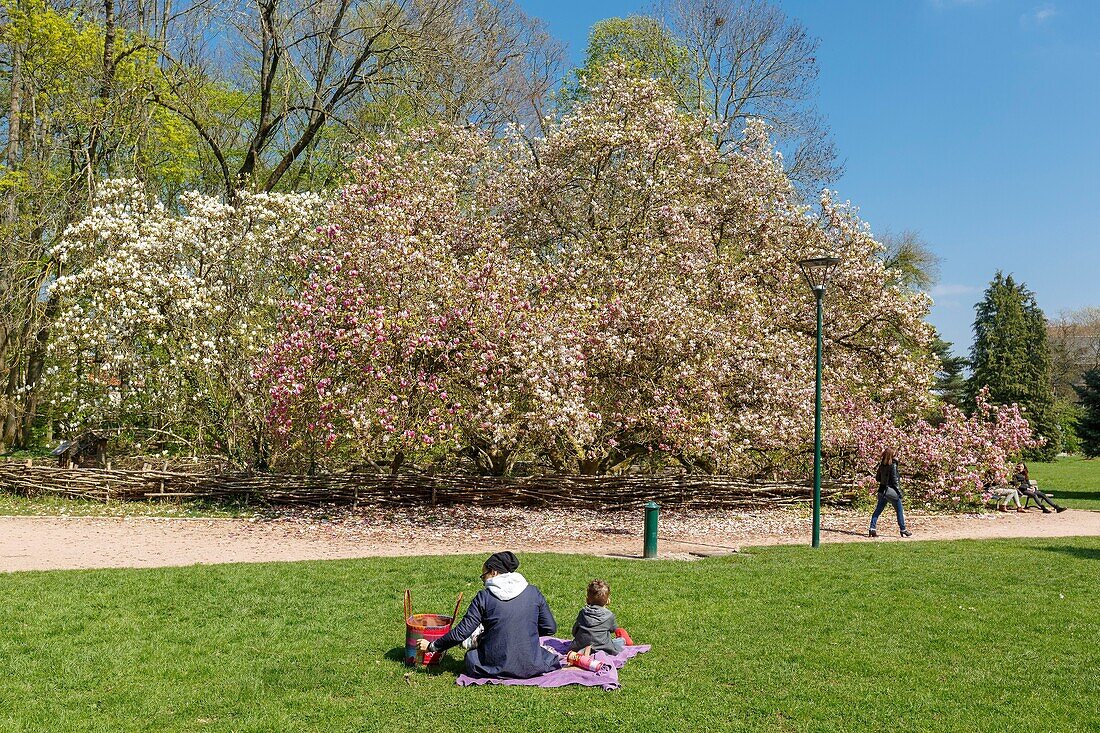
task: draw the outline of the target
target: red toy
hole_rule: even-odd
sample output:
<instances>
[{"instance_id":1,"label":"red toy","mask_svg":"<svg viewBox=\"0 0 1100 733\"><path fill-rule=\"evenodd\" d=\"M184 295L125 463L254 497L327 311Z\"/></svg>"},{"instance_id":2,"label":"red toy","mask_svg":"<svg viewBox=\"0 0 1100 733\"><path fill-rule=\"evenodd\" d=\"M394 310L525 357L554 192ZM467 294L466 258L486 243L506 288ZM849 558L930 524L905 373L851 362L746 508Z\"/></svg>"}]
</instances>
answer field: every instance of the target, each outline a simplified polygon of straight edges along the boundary
<instances>
[{"instance_id":1,"label":"red toy","mask_svg":"<svg viewBox=\"0 0 1100 733\"><path fill-rule=\"evenodd\" d=\"M598 672L606 663L591 656L591 647L587 647L580 652L570 651L566 657L567 664L583 669L594 672Z\"/></svg>"}]
</instances>

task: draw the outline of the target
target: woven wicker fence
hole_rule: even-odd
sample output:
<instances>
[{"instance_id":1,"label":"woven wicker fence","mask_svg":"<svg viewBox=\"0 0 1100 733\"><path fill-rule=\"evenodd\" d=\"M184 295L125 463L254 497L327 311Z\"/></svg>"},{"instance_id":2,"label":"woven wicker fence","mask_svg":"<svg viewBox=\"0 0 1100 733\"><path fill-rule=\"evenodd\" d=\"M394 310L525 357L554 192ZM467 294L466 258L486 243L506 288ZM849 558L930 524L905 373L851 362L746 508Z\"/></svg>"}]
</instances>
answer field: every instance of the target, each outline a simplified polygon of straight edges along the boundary
<instances>
[{"instance_id":1,"label":"woven wicker fence","mask_svg":"<svg viewBox=\"0 0 1100 733\"><path fill-rule=\"evenodd\" d=\"M0 490L31 496L48 494L99 501L132 500L202 500L288 506L345 505L453 505L573 507L615 509L637 507L639 503L653 499L665 507L690 508L713 507L748 508L794 504L811 499L811 488L806 484L775 482L748 482L721 476L690 475L550 476L511 478L447 475L342 473L315 476L179 471L150 466L137 470L64 468L26 463L0 463ZM833 503L849 503L856 493L852 485L831 484L823 487L823 497Z\"/></svg>"}]
</instances>

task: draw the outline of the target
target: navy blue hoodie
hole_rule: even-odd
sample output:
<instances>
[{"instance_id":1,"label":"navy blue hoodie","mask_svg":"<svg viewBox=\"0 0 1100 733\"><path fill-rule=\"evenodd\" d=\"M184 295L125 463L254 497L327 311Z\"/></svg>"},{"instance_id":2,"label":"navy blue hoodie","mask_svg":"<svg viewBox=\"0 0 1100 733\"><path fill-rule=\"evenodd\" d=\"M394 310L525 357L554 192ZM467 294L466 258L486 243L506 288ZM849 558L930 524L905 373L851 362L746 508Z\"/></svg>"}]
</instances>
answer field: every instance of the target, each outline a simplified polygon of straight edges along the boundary
<instances>
[{"instance_id":1,"label":"navy blue hoodie","mask_svg":"<svg viewBox=\"0 0 1100 733\"><path fill-rule=\"evenodd\" d=\"M557 631L557 625L545 598L538 588L530 584L518 573L505 573L490 578L485 589L475 595L464 616L450 632L434 642L433 649L442 651L455 646L470 636L480 626L484 627L477 647L467 652L465 660L466 673L473 677L492 677L526 679L560 668L560 657L541 646L539 635L552 635Z\"/></svg>"}]
</instances>

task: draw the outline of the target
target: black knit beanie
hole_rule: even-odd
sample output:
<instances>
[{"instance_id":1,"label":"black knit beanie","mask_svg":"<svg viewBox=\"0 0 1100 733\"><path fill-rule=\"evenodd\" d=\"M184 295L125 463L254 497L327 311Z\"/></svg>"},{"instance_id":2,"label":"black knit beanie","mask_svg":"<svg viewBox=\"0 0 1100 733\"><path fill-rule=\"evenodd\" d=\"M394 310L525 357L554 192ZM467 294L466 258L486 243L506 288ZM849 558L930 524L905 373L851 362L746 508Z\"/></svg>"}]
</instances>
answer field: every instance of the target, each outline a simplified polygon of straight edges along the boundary
<instances>
[{"instance_id":1,"label":"black knit beanie","mask_svg":"<svg viewBox=\"0 0 1100 733\"><path fill-rule=\"evenodd\" d=\"M492 554L484 564L485 570L493 570L499 573L508 573L516 571L519 566L519 561L512 551L504 551Z\"/></svg>"}]
</instances>

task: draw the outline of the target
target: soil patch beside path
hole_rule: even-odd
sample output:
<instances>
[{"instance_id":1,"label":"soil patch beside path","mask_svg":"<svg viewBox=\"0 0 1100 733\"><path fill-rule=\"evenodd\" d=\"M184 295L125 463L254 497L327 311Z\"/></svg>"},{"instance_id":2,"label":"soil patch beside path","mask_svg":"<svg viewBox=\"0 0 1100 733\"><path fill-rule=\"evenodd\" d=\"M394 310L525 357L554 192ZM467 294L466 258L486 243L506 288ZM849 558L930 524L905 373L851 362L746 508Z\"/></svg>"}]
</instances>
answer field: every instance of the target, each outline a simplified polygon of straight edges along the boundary
<instances>
[{"instance_id":1,"label":"soil patch beside path","mask_svg":"<svg viewBox=\"0 0 1100 733\"><path fill-rule=\"evenodd\" d=\"M447 507L423 510L319 510L284 512L253 519L199 519L128 517L0 517L0 571L177 566L200 564L315 560L363 557L486 553L507 548L522 552L555 552L638 557L642 547L642 513ZM822 542L952 540L1033 537L1100 536L1100 512L1072 510L1059 514L1028 513L951 515L907 513L913 538L901 540L893 516L884 515L879 524L879 539L866 537L867 514L829 509L823 520ZM811 524L806 509L749 512L728 510L662 513L659 526L660 556L687 559L701 555L722 554L750 546L809 543Z\"/></svg>"}]
</instances>

